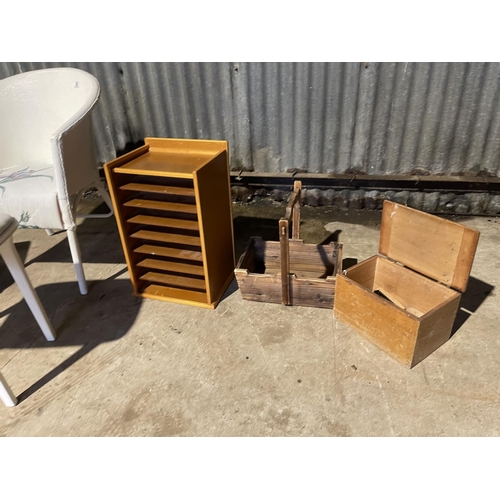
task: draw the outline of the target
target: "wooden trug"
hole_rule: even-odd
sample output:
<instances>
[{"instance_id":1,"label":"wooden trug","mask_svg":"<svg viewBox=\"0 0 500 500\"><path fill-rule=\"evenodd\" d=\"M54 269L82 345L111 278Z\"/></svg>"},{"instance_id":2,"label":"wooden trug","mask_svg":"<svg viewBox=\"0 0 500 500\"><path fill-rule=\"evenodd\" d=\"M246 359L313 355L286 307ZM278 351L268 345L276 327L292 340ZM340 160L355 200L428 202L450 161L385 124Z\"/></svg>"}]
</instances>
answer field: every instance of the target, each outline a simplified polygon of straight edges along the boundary
<instances>
[{"instance_id":1,"label":"wooden trug","mask_svg":"<svg viewBox=\"0 0 500 500\"><path fill-rule=\"evenodd\" d=\"M287 205L285 215L278 223L279 235L279 242L268 242L259 237L252 237L238 262L235 274L243 298L247 300L313 307L332 308L334 299L336 275L341 270L342 260L342 244L334 242L327 245L306 244L299 239L301 192L301 181L295 181L294 190ZM290 221L292 226L292 239L288 238Z\"/></svg>"}]
</instances>

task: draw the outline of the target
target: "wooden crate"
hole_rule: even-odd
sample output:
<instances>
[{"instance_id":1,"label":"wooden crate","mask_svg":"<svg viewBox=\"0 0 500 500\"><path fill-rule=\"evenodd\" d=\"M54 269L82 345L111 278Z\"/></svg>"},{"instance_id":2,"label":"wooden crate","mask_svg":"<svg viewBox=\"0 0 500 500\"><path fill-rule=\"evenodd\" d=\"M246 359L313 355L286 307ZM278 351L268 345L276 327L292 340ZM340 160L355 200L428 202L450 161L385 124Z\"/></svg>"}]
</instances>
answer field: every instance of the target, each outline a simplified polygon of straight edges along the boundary
<instances>
[{"instance_id":1,"label":"wooden crate","mask_svg":"<svg viewBox=\"0 0 500 500\"><path fill-rule=\"evenodd\" d=\"M479 232L453 222L388 201L384 201L379 249L379 255L374 256L350 268L337 277L337 286L334 313L335 317L348 324L395 359L411 368L424 359L449 339L457 312L462 292L466 290L479 236Z\"/></svg>"},{"instance_id":2,"label":"wooden crate","mask_svg":"<svg viewBox=\"0 0 500 500\"><path fill-rule=\"evenodd\" d=\"M299 237L300 215L301 181L295 181L294 190L287 207L285 216L279 222L279 242L264 241L259 237L252 237L235 270L235 275L243 298L247 300L324 308L332 308L334 299L336 276L342 265L342 244L334 242L326 245L305 244ZM292 239L289 239L289 224L292 218Z\"/></svg>"},{"instance_id":3,"label":"wooden crate","mask_svg":"<svg viewBox=\"0 0 500 500\"><path fill-rule=\"evenodd\" d=\"M112 198L121 240L132 282L134 294L143 297L210 308L215 308L234 276L234 250L227 142L180 139L146 138L145 145L104 165L106 175Z\"/></svg>"}]
</instances>

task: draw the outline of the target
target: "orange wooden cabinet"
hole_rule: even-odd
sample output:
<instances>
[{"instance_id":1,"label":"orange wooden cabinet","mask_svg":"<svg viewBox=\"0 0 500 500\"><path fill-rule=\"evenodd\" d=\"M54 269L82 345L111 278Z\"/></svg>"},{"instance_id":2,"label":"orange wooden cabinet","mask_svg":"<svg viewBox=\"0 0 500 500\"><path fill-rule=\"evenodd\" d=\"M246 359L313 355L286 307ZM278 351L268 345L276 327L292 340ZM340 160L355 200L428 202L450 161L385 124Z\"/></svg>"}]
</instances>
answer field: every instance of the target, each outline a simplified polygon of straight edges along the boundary
<instances>
[{"instance_id":1,"label":"orange wooden cabinet","mask_svg":"<svg viewBox=\"0 0 500 500\"><path fill-rule=\"evenodd\" d=\"M104 165L106 175L113 203L122 244L135 294L144 297L210 308L215 308L234 276L234 247L227 142L183 139L145 138L145 145Z\"/></svg>"},{"instance_id":2,"label":"orange wooden cabinet","mask_svg":"<svg viewBox=\"0 0 500 500\"><path fill-rule=\"evenodd\" d=\"M466 289L479 237L479 232L453 222L385 200L383 208L382 223L378 255L361 262L338 275L334 311L335 317L348 324L395 359L411 368L424 359L449 339L455 319L461 296Z\"/></svg>"}]
</instances>

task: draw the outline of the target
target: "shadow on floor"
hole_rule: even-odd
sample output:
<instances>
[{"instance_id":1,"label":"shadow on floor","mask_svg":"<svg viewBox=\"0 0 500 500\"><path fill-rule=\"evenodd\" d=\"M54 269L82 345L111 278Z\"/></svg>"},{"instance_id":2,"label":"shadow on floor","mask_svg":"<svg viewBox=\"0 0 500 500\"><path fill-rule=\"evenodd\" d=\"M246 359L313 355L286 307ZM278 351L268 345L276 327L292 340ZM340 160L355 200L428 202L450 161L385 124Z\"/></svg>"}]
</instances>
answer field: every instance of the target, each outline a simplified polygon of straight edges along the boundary
<instances>
[{"instance_id":1,"label":"shadow on floor","mask_svg":"<svg viewBox=\"0 0 500 500\"><path fill-rule=\"evenodd\" d=\"M319 244L322 245L327 245L333 242L339 243L339 236L342 231L343 230L336 230L327 237L324 241Z\"/></svg>"},{"instance_id":2,"label":"shadow on floor","mask_svg":"<svg viewBox=\"0 0 500 500\"><path fill-rule=\"evenodd\" d=\"M125 268L106 280L88 282L89 292L86 296L80 295L77 282L55 283L38 287L36 291L56 331L57 337L54 342L46 341L24 300L2 312L1 316L8 316L0 331L0 348L20 349L71 346L81 346L78 351L31 386L18 397L20 403L102 343L115 341L121 338L129 331L137 316L143 299L132 296L132 287L129 279L115 279L126 272ZM125 264L125 261L114 217L102 219L86 219L78 227L78 236L84 264L91 263ZM57 262L68 263L72 262L67 239L64 238L44 253L28 262L26 257L31 242L22 242L15 245L26 267L35 262ZM0 274L0 291L14 283L10 274L5 267ZM107 207L103 203L93 213L106 213Z\"/></svg>"},{"instance_id":3,"label":"shadow on floor","mask_svg":"<svg viewBox=\"0 0 500 500\"><path fill-rule=\"evenodd\" d=\"M249 241L252 236L259 236L266 241L279 241L278 219L274 219L242 216L238 216L233 219L233 225L236 263L245 249Z\"/></svg>"},{"instance_id":4,"label":"shadow on floor","mask_svg":"<svg viewBox=\"0 0 500 500\"><path fill-rule=\"evenodd\" d=\"M83 263L99 263L103 264L114 263L121 263L125 264L125 259L122 248L116 223L114 216L101 219L86 219L77 227L77 235L81 251ZM25 263L25 267L33 263L47 262L72 263L69 245L66 237L42 254ZM107 208L104 203L91 213L107 213ZM19 231L30 231L30 229L19 229ZM53 237L46 235L47 239Z\"/></svg>"},{"instance_id":5,"label":"shadow on floor","mask_svg":"<svg viewBox=\"0 0 500 500\"><path fill-rule=\"evenodd\" d=\"M4 259L0 259L0 293L2 292L14 283L14 281L3 260ZM19 255L22 262L25 263L29 249L31 245L31 241L24 241L26 242L15 243L15 247Z\"/></svg>"},{"instance_id":6,"label":"shadow on floor","mask_svg":"<svg viewBox=\"0 0 500 500\"><path fill-rule=\"evenodd\" d=\"M455 334L469 318L474 313L475 313L487 297L491 294L494 289L493 286L472 276L469 279L467 290L462 295L462 296L457 314L452 330L451 337Z\"/></svg>"},{"instance_id":7,"label":"shadow on floor","mask_svg":"<svg viewBox=\"0 0 500 500\"><path fill-rule=\"evenodd\" d=\"M127 333L135 321L143 299L132 296L130 281L123 279L115 279L114 275L111 279L89 283L89 293L85 296L80 295L75 282L60 283L40 286L36 290L56 331L57 337L53 342L46 341L24 300L4 311L1 315L9 315L0 332L0 348L9 348L13 349L73 346L82 346L79 350L18 396L19 401L23 401L102 343L117 341Z\"/></svg>"}]
</instances>

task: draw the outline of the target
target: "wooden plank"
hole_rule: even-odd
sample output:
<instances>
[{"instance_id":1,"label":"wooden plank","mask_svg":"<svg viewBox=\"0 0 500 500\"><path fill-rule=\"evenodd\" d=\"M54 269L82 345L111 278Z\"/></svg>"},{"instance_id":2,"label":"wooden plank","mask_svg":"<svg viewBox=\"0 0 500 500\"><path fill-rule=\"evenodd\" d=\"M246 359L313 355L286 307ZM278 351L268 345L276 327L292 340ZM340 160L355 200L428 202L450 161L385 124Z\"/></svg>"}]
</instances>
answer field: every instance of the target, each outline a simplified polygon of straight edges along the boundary
<instances>
[{"instance_id":1,"label":"wooden plank","mask_svg":"<svg viewBox=\"0 0 500 500\"><path fill-rule=\"evenodd\" d=\"M409 308L404 306L406 305L402 303L396 295L380 287L376 287L376 289L375 293L379 292L383 297L381 298L385 298L400 308L407 310ZM417 311L416 315L414 312L411 313L415 316L421 316L423 313L420 311L418 311L414 308L412 308L413 311Z\"/></svg>"},{"instance_id":2,"label":"wooden plank","mask_svg":"<svg viewBox=\"0 0 500 500\"><path fill-rule=\"evenodd\" d=\"M322 256L322 250L329 254L338 248L341 243L333 242L327 245L323 245L306 243L302 240L296 240L290 239L289 244L290 252L299 256L302 254L308 254L312 251ZM262 244L264 251L269 255L279 256L279 241L263 241Z\"/></svg>"},{"instance_id":3,"label":"wooden plank","mask_svg":"<svg viewBox=\"0 0 500 500\"><path fill-rule=\"evenodd\" d=\"M301 241L298 242L290 240L288 245L290 258L290 264L312 264L324 267L328 265L334 266L338 262L339 256L339 249L341 244L336 243L332 243L328 245L322 245L306 244ZM268 263L276 262L280 261L280 242L265 242L263 249L263 260Z\"/></svg>"},{"instance_id":4,"label":"wooden plank","mask_svg":"<svg viewBox=\"0 0 500 500\"><path fill-rule=\"evenodd\" d=\"M290 276L290 304L294 306L299 306L323 308L332 308L335 291L335 280L322 280L298 278L294 276ZM280 273L273 275L258 275L246 272L236 268L235 274L242 297L246 300L282 304L282 285Z\"/></svg>"},{"instance_id":5,"label":"wooden plank","mask_svg":"<svg viewBox=\"0 0 500 500\"><path fill-rule=\"evenodd\" d=\"M282 299L281 286L281 279L279 275L269 276L271 275L263 275L251 274L240 269L235 269L235 276L243 299L247 300L280 304Z\"/></svg>"},{"instance_id":6,"label":"wooden plank","mask_svg":"<svg viewBox=\"0 0 500 500\"><path fill-rule=\"evenodd\" d=\"M166 153L170 153L208 156L208 159L212 158L217 154L224 150L227 150L228 146L227 141L217 140L184 139L170 138L157 138L147 137L145 140L145 144L149 146L154 151L161 151Z\"/></svg>"},{"instance_id":7,"label":"wooden plank","mask_svg":"<svg viewBox=\"0 0 500 500\"><path fill-rule=\"evenodd\" d=\"M202 262L202 256L201 252L184 249L171 248L152 245L143 245L133 250L134 254L135 253L145 254L154 256L155 255L159 256L179 259L184 260L189 260Z\"/></svg>"},{"instance_id":8,"label":"wooden plank","mask_svg":"<svg viewBox=\"0 0 500 500\"><path fill-rule=\"evenodd\" d=\"M379 249L381 254L401 263L414 270L447 285L463 291L466 286L476 247L479 233L454 222L385 200L384 204Z\"/></svg>"},{"instance_id":9,"label":"wooden plank","mask_svg":"<svg viewBox=\"0 0 500 500\"><path fill-rule=\"evenodd\" d=\"M302 181L294 181L294 191L298 194L293 208L292 223L292 239L300 239L300 213L301 203L302 185Z\"/></svg>"},{"instance_id":10,"label":"wooden plank","mask_svg":"<svg viewBox=\"0 0 500 500\"><path fill-rule=\"evenodd\" d=\"M189 179L193 179L193 173L197 167L203 166L210 159L210 155L196 154L184 154L165 152L159 150L155 151L151 149L148 152L114 169L116 173L132 174L165 177Z\"/></svg>"},{"instance_id":11,"label":"wooden plank","mask_svg":"<svg viewBox=\"0 0 500 500\"><path fill-rule=\"evenodd\" d=\"M192 291L152 284L144 288L140 295L149 298L157 299L189 305L197 305L195 306L204 305L208 308L214 308L207 304L207 297L206 293Z\"/></svg>"},{"instance_id":12,"label":"wooden plank","mask_svg":"<svg viewBox=\"0 0 500 500\"><path fill-rule=\"evenodd\" d=\"M357 283L364 288L370 291L374 291L374 286L376 269L378 257L374 256L366 260L351 267L345 271L345 275Z\"/></svg>"},{"instance_id":13,"label":"wooden plank","mask_svg":"<svg viewBox=\"0 0 500 500\"><path fill-rule=\"evenodd\" d=\"M201 244L199 237L182 235L173 233L165 233L156 231L140 230L133 233L129 236L132 238L147 240L156 241L167 243L178 244L199 247Z\"/></svg>"},{"instance_id":14,"label":"wooden plank","mask_svg":"<svg viewBox=\"0 0 500 500\"><path fill-rule=\"evenodd\" d=\"M138 208L157 210L193 214L197 213L195 205L186 204L182 203L175 203L162 201L143 199L133 199L124 203L124 206Z\"/></svg>"},{"instance_id":15,"label":"wooden plank","mask_svg":"<svg viewBox=\"0 0 500 500\"><path fill-rule=\"evenodd\" d=\"M449 298L424 317L421 320L420 329L413 356L411 367L419 363L446 342L450 337L453 326L461 298L460 294L455 292L453 296Z\"/></svg>"},{"instance_id":16,"label":"wooden plank","mask_svg":"<svg viewBox=\"0 0 500 500\"><path fill-rule=\"evenodd\" d=\"M290 282L289 269L290 265L289 260L289 247L288 220L281 219L279 223L280 251L281 278L282 290L282 305L290 305Z\"/></svg>"},{"instance_id":17,"label":"wooden plank","mask_svg":"<svg viewBox=\"0 0 500 500\"><path fill-rule=\"evenodd\" d=\"M309 270L297 269L290 266L289 272L289 276L294 275L298 278L321 280L323 280L329 277L334 278L333 273L327 275L325 269L317 270ZM280 275L281 277L281 269L277 267L265 267L265 274ZM315 292L312 289L311 294Z\"/></svg>"},{"instance_id":18,"label":"wooden plank","mask_svg":"<svg viewBox=\"0 0 500 500\"><path fill-rule=\"evenodd\" d=\"M280 219L290 221L291 218L297 204L300 208L301 187L302 185L301 181L294 181L294 189L289 198L285 211L285 216ZM296 237L294 236L295 239L299 239L298 232Z\"/></svg>"},{"instance_id":19,"label":"wooden plank","mask_svg":"<svg viewBox=\"0 0 500 500\"><path fill-rule=\"evenodd\" d=\"M132 191L154 193L179 196L194 197L195 195L194 188L183 187L175 186L169 186L152 184L142 183L129 183L124 185L119 188L121 190L128 191Z\"/></svg>"},{"instance_id":20,"label":"wooden plank","mask_svg":"<svg viewBox=\"0 0 500 500\"><path fill-rule=\"evenodd\" d=\"M453 290L413 271L402 266L396 264L385 258L378 258L374 285L374 289L380 289L388 298L392 298L394 303L409 311L412 309L419 316L426 313L441 304L447 299L456 294ZM348 271L348 276L351 277Z\"/></svg>"},{"instance_id":21,"label":"wooden plank","mask_svg":"<svg viewBox=\"0 0 500 500\"><path fill-rule=\"evenodd\" d=\"M290 278L290 301L293 306L298 306L322 308L332 309L334 301L335 287L335 280L326 280L308 279L292 276Z\"/></svg>"},{"instance_id":22,"label":"wooden plank","mask_svg":"<svg viewBox=\"0 0 500 500\"><path fill-rule=\"evenodd\" d=\"M347 277L339 274L336 281L336 291L334 303L334 314L337 319L349 325L370 341L400 362L411 367L419 326L419 321L384 299L363 288Z\"/></svg>"},{"instance_id":23,"label":"wooden plank","mask_svg":"<svg viewBox=\"0 0 500 500\"><path fill-rule=\"evenodd\" d=\"M197 197L198 220L200 225L200 232L207 284L208 301L213 302L215 298L221 296L221 290L234 276L234 252L231 197L230 192L228 159L226 149L204 166L196 171L194 177L194 184Z\"/></svg>"},{"instance_id":24,"label":"wooden plank","mask_svg":"<svg viewBox=\"0 0 500 500\"><path fill-rule=\"evenodd\" d=\"M328 274L334 273L335 266L335 262L328 262L325 264L312 261L306 258L302 259L298 259L293 256L289 256L289 264L290 268L298 269L309 270L321 269L328 270ZM281 259L272 258L270 259L263 259L263 261L267 267L275 267L281 265Z\"/></svg>"},{"instance_id":25,"label":"wooden plank","mask_svg":"<svg viewBox=\"0 0 500 500\"><path fill-rule=\"evenodd\" d=\"M456 266L455 274L454 274L451 286L455 289L465 292L472 267L475 254L476 251L480 233L469 228L465 228L457 261Z\"/></svg>"},{"instance_id":26,"label":"wooden plank","mask_svg":"<svg viewBox=\"0 0 500 500\"><path fill-rule=\"evenodd\" d=\"M387 256L390 251L390 246L392 226L391 221L393 204L386 203L387 200L384 200L382 215L380 236L379 239L379 253L382 255Z\"/></svg>"},{"instance_id":27,"label":"wooden plank","mask_svg":"<svg viewBox=\"0 0 500 500\"><path fill-rule=\"evenodd\" d=\"M128 223L157 226L162 227L167 227L195 231L199 231L199 226L197 221L192 221L152 216L138 215L127 220Z\"/></svg>"},{"instance_id":28,"label":"wooden plank","mask_svg":"<svg viewBox=\"0 0 500 500\"><path fill-rule=\"evenodd\" d=\"M149 145L144 145L130 152L116 158L104 164L104 168L114 169L115 167L119 167L145 154L149 151Z\"/></svg>"},{"instance_id":29,"label":"wooden plank","mask_svg":"<svg viewBox=\"0 0 500 500\"><path fill-rule=\"evenodd\" d=\"M205 280L196 279L192 278L181 277L177 276L154 272L149 272L141 276L141 279L148 282L158 283L166 285L170 287L179 288L191 288L197 290L206 291Z\"/></svg>"},{"instance_id":30,"label":"wooden plank","mask_svg":"<svg viewBox=\"0 0 500 500\"><path fill-rule=\"evenodd\" d=\"M137 266L146 268L178 273L189 274L204 277L204 271L203 266L199 266L188 264L181 263L148 258L139 262L138 262Z\"/></svg>"}]
</instances>

